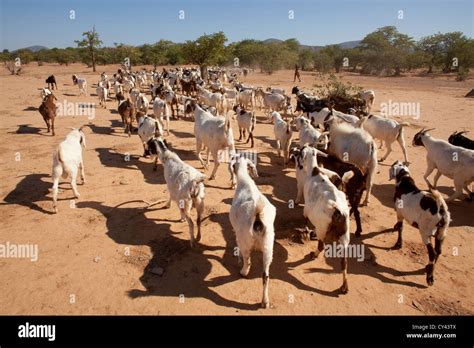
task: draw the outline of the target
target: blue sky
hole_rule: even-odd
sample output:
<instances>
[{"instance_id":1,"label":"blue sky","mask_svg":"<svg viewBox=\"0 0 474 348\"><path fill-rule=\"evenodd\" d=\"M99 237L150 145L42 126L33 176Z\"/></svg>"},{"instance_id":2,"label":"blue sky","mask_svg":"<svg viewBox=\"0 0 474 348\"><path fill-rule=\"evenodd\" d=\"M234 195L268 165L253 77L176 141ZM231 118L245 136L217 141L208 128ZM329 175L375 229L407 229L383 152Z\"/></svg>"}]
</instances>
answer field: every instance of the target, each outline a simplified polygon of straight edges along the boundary
<instances>
[{"instance_id":1,"label":"blue sky","mask_svg":"<svg viewBox=\"0 0 474 348\"><path fill-rule=\"evenodd\" d=\"M223 31L231 42L247 38L261 39L274 38L285 39L295 37L303 44L323 45L361 39L368 33L386 25L394 25L402 32L417 38L439 32L460 31L470 37L474 37L474 0L324 0L194 0L22 0L0 0L0 48L12 50L33 45L62 48L75 45L74 40L80 38L83 32L95 26L106 46L112 46L114 42L136 45L167 39L178 42L196 38L204 33ZM185 11L185 20L178 19L180 10ZM70 10L75 10L75 20L69 18ZM294 10L294 19L290 20L287 13ZM403 10L403 19L398 19L398 10Z\"/></svg>"}]
</instances>

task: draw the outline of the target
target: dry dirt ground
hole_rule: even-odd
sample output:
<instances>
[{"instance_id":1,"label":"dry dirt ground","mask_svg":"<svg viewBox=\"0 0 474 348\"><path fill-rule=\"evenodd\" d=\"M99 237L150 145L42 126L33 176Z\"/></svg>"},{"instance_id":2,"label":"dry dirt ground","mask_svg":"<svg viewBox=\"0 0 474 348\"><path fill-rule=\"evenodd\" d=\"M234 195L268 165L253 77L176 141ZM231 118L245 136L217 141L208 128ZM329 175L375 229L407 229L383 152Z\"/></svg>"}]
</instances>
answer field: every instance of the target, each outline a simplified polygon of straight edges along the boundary
<instances>
[{"instance_id":1,"label":"dry dirt ground","mask_svg":"<svg viewBox=\"0 0 474 348\"><path fill-rule=\"evenodd\" d=\"M194 314L198 315L261 314L281 315L406 314L474 314L473 274L474 248L472 242L474 228L473 203L457 201L449 205L453 221L436 268L434 286L427 288L424 272L428 257L417 230L410 226L405 226L404 245L401 250L392 250L397 234L384 231L396 222L392 199L395 187L388 179L388 165L403 157L397 144L386 162L380 165L375 180L371 205L361 208L364 232L360 239L354 238L355 222L351 219L351 242L364 245L365 261L349 260L349 294L340 296L337 291L342 281L338 261L321 257L311 262L307 255L317 247L314 241L299 242L295 237L303 226L302 207L288 208L288 202L296 196L294 168L282 168L282 159L277 158L271 125L265 123L261 111L255 133L260 176L255 182L277 208L274 256L270 272L270 310L260 309L262 283L261 253L254 253L249 279L240 278L237 260L234 256L235 238L228 217L233 192L229 187L229 175L225 164L219 168L216 181L206 181L206 206L201 245L197 250L190 250L187 224L179 222L179 211L162 209L167 198L166 186L161 165L155 173L149 160L141 157L142 149L138 136L127 137L123 132L115 101L109 101L107 110L97 109L96 118L90 121L84 116L57 118L55 138L48 134L37 108L40 104L39 90L48 74L55 73L60 89L56 92L59 102L97 102L94 85L99 77L83 65L62 66L29 64L21 76L10 76L2 69L0 99L2 116L0 149L1 243L38 244L39 254L37 263L26 259L0 258L0 314ZM375 112L379 111L381 101L418 102L421 106L421 119L408 119L413 125L405 133L412 174L421 187L425 188L422 176L426 165L425 150L410 144L419 126L436 127L432 135L446 139L453 130L473 130L472 120L474 100L462 97L473 87L472 79L461 83L450 77L420 77L380 78L346 74L341 77L376 91ZM60 184L59 214L52 214L51 169L53 150L70 130L84 124L89 125L85 129L87 144L84 154L87 183L79 186L80 198L71 209L72 192L68 181ZM202 169L196 157L192 121L171 121L171 134L168 140L181 157L196 168ZM255 72L243 82L264 86L281 86L291 90L292 71L281 71L270 76ZM90 96L82 98L70 79L73 72L88 79ZM446 196L453 192L452 181L443 177L438 188ZM303 73L301 87L312 87L318 78L315 74ZM149 272L155 267L163 267L164 275L159 276ZM118 66L102 67L111 76ZM148 208L143 201L162 202ZM238 143L237 149L247 149L248 145ZM124 160L127 153L131 154L130 161Z\"/></svg>"}]
</instances>

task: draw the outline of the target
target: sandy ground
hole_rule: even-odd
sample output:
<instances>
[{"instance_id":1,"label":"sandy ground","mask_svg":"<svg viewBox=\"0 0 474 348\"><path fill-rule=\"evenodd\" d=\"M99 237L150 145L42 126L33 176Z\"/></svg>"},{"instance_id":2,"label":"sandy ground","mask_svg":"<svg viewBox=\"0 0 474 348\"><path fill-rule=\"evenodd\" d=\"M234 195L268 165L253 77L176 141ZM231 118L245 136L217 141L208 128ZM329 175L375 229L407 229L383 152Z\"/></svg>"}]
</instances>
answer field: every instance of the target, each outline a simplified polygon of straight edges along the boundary
<instances>
[{"instance_id":1,"label":"sandy ground","mask_svg":"<svg viewBox=\"0 0 474 348\"><path fill-rule=\"evenodd\" d=\"M449 205L453 221L436 269L434 286L427 288L424 272L428 257L417 230L406 225L402 250L391 250L397 234L383 231L396 223L392 200L395 186L388 179L388 165L403 157L397 144L386 162L380 165L375 180L371 205L361 209L364 233L360 240L351 235L351 243L364 244L365 261L349 260L349 294L340 296L337 290L341 284L338 261L321 257L313 262L306 256L317 247L314 241L299 242L296 237L303 226L302 207L288 208L288 201L296 196L294 168L283 169L274 147L272 126L263 122L262 112L255 132L260 176L255 182L277 208L274 257L270 272L270 299L273 307L267 310L258 309L261 298L261 254L255 252L249 279L242 279L233 249L236 245L228 217L233 192L229 187L227 167L222 164L215 181L206 181L206 206L201 245L197 250L190 250L187 224L179 222L179 212L163 209L167 194L161 164L155 173L149 159L141 158L142 148L138 136L127 137L123 132L115 101L109 101L107 110L97 109L96 118L90 121L84 116L57 118L55 138L48 134L37 108L40 104L39 90L49 74L54 73L59 84L58 99L73 102L97 102L93 85L99 78L83 65L64 66L31 64L25 67L23 76L9 76L4 68L1 72L0 185L1 243L38 244L39 256L37 263L26 259L0 258L0 314L7 314L268 314L277 315L362 314L474 314L473 274L474 248L472 242L474 227L473 203L457 201ZM412 174L421 187L425 187L422 177L426 165L425 150L411 146L412 137L420 126L436 127L432 135L446 139L453 130L473 130L472 120L474 100L462 97L473 87L472 79L461 83L445 77L423 77L379 78L345 74L344 78L376 91L375 111L379 111L381 102L396 101L421 103L421 116L405 133ZM69 131L69 127L77 127L84 124L90 125L86 129L87 148L84 153L87 183L79 186L80 198L71 209L72 192L68 181L60 184L59 214L52 214L51 170L52 152ZM196 157L192 121L178 120L171 123L172 134L167 138L181 158L197 168L202 169ZM243 81L256 85L292 87L292 71L281 71L270 76L255 72ZM90 96L81 98L71 80L73 72L88 79ZM452 180L441 178L439 190L446 196L453 192ZM301 87L310 87L318 81L315 74L303 73ZM149 271L154 267L163 267L164 276L154 275ZM108 65L105 70L110 76L118 67ZM149 208L142 200L162 202ZM236 148L247 149L248 145L239 143ZM355 223L351 219L351 231L355 231ZM127 153L131 155L130 161L124 161Z\"/></svg>"}]
</instances>

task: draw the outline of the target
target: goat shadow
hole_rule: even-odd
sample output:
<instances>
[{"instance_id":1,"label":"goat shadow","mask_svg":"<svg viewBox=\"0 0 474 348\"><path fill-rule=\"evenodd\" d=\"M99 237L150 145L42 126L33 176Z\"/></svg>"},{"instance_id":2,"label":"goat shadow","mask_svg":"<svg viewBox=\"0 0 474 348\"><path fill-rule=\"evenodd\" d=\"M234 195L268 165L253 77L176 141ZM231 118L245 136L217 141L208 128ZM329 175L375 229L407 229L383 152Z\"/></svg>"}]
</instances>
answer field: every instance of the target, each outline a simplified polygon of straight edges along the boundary
<instances>
[{"instance_id":1,"label":"goat shadow","mask_svg":"<svg viewBox=\"0 0 474 348\"><path fill-rule=\"evenodd\" d=\"M26 108L21 111L39 111L39 107L30 106Z\"/></svg>"},{"instance_id":2,"label":"goat shadow","mask_svg":"<svg viewBox=\"0 0 474 348\"><path fill-rule=\"evenodd\" d=\"M12 204L21 205L45 214L54 214L52 210L50 211L46 210L39 205L38 202L50 201L47 197L52 186L52 182L43 180L48 177L50 181L52 176L44 174L31 174L23 177L23 178L16 186L4 199L4 203L0 203L1 204ZM74 199L73 198L72 190L69 182L62 181L60 184L60 189L70 191L70 198L60 197L59 196L58 201ZM51 201L51 207L52 205L52 199Z\"/></svg>"},{"instance_id":3,"label":"goat shadow","mask_svg":"<svg viewBox=\"0 0 474 348\"><path fill-rule=\"evenodd\" d=\"M51 135L45 131L48 129L44 128L32 127L31 125L27 124L22 124L24 125L19 125L17 130L13 132L8 132L8 134L38 134L36 135L46 136ZM44 133L41 133L41 130L44 130Z\"/></svg>"},{"instance_id":4,"label":"goat shadow","mask_svg":"<svg viewBox=\"0 0 474 348\"><path fill-rule=\"evenodd\" d=\"M258 309L258 304L247 304L224 298L210 287L206 279L212 270L212 260L220 262L218 257L206 253L206 251L222 250L224 247L200 244L192 250L189 245L188 228L187 223L162 223L161 220L148 217L144 214L154 210L141 207L120 207L128 203L126 202L114 207L107 206L99 202L78 202L77 207L95 209L103 214L107 220L107 235L118 244L139 246L149 246L152 255L145 267L143 273L139 279L146 290L136 289L130 289L127 293L130 298L137 298L150 296L171 297L179 301L180 297L188 298L205 298L219 306L250 310ZM165 271L162 278L149 272L156 267L162 267ZM184 239L177 238L175 234L182 234ZM171 232L172 227L182 232ZM203 234L207 233L203 225Z\"/></svg>"},{"instance_id":5,"label":"goat shadow","mask_svg":"<svg viewBox=\"0 0 474 348\"><path fill-rule=\"evenodd\" d=\"M140 160L141 155L124 154L120 153L108 148L97 148L94 150L98 153L101 164L106 167L113 167L117 168L133 170L137 170L141 171L143 175L146 182L152 184L165 184L164 177L162 173L162 167L158 166L158 170L156 171L153 170L153 164L151 159L146 159L150 162L148 163Z\"/></svg>"}]
</instances>

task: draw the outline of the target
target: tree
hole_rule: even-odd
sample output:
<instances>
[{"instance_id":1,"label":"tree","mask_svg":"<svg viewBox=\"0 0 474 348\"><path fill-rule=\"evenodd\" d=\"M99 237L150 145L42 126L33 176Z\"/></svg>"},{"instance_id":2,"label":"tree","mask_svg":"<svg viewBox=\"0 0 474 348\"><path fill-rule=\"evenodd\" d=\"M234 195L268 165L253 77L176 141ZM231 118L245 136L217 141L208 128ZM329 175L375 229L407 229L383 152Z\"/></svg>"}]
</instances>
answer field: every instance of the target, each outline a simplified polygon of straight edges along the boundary
<instances>
[{"instance_id":1,"label":"tree","mask_svg":"<svg viewBox=\"0 0 474 348\"><path fill-rule=\"evenodd\" d=\"M188 61L188 62L200 65L201 75L205 80L207 77L207 66L219 64L225 62L225 42L227 42L227 38L223 32L219 32L209 35L204 34L194 41L187 40L183 46L183 52Z\"/></svg>"},{"instance_id":2,"label":"tree","mask_svg":"<svg viewBox=\"0 0 474 348\"><path fill-rule=\"evenodd\" d=\"M309 49L303 49L299 52L298 57L298 63L301 68L301 70L308 70L312 69L314 64L313 59L313 54L311 50Z\"/></svg>"},{"instance_id":3,"label":"tree","mask_svg":"<svg viewBox=\"0 0 474 348\"><path fill-rule=\"evenodd\" d=\"M328 73L331 69L333 66L333 61L331 57L324 51L320 49L314 54L314 65L317 71L318 71L323 74Z\"/></svg>"},{"instance_id":4,"label":"tree","mask_svg":"<svg viewBox=\"0 0 474 348\"><path fill-rule=\"evenodd\" d=\"M417 44L417 48L423 52L424 52L427 57L428 73L432 73L434 66L438 65L442 62L443 58L443 43L442 45L443 38L443 34L439 33L421 38Z\"/></svg>"},{"instance_id":5,"label":"tree","mask_svg":"<svg viewBox=\"0 0 474 348\"><path fill-rule=\"evenodd\" d=\"M361 42L361 48L365 57L365 61L363 71L371 72L374 71L379 74L383 72L389 74L400 75L402 69L407 68L407 57L414 49L414 42L412 38L405 34L400 34L395 26L385 26L367 35Z\"/></svg>"},{"instance_id":6,"label":"tree","mask_svg":"<svg viewBox=\"0 0 474 348\"><path fill-rule=\"evenodd\" d=\"M338 74L343 63L343 59L347 56L347 52L338 45L329 45L324 47L320 50L322 54L326 55L331 61L331 63L336 72Z\"/></svg>"},{"instance_id":7,"label":"tree","mask_svg":"<svg viewBox=\"0 0 474 348\"><path fill-rule=\"evenodd\" d=\"M75 40L75 42L79 48L83 48L87 50L90 59L92 64L93 72L96 72L96 53L98 48L102 45L102 41L100 40L99 35L95 30L95 26L91 31L83 32L82 36L85 38L82 40Z\"/></svg>"}]
</instances>

